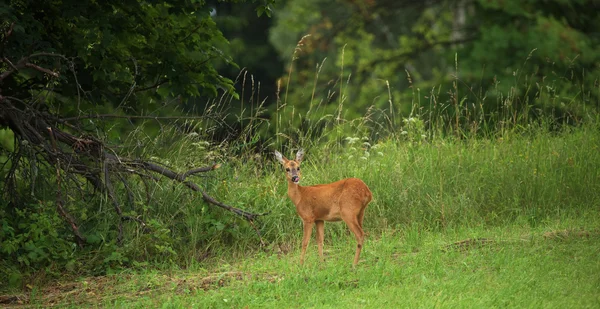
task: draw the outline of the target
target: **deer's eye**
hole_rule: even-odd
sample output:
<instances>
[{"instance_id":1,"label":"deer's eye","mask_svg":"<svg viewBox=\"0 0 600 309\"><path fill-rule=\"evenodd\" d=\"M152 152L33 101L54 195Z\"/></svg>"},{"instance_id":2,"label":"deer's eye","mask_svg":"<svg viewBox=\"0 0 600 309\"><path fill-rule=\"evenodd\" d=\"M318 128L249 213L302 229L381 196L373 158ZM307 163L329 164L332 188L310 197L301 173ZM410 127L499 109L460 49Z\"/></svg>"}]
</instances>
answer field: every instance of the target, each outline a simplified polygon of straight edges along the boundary
<instances>
[{"instance_id":1,"label":"deer's eye","mask_svg":"<svg viewBox=\"0 0 600 309\"><path fill-rule=\"evenodd\" d=\"M286 168L286 171L289 172L290 170L290 168Z\"/></svg>"},{"instance_id":2,"label":"deer's eye","mask_svg":"<svg viewBox=\"0 0 600 309\"><path fill-rule=\"evenodd\" d=\"M297 170L300 171L300 167L298 167Z\"/></svg>"}]
</instances>

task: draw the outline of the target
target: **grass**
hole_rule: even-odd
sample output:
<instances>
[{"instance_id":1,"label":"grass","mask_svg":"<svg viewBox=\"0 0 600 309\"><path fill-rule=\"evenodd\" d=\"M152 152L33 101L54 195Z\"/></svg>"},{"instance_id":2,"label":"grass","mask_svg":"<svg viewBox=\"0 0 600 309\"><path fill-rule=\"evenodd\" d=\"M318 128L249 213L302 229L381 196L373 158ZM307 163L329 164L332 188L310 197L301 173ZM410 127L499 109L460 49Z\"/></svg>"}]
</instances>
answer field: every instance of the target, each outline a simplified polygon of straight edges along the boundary
<instances>
[{"instance_id":1,"label":"grass","mask_svg":"<svg viewBox=\"0 0 600 309\"><path fill-rule=\"evenodd\" d=\"M46 307L188 308L327 307L373 308L378 307L474 307L592 308L600 302L599 258L600 254L600 132L596 123L588 123L561 132L538 127L488 138L420 137L419 131L406 137L374 141L358 134L333 144L313 145L307 150L303 167L303 184L324 183L350 176L362 178L373 191L374 199L367 209L364 226L368 236L359 266L353 271L351 264L355 243L344 224L326 223L326 264L318 263L316 248L312 241L305 268L298 265L301 224L293 206L287 197L284 176L278 163L268 156L231 157L225 148L210 147L193 137L164 134L153 141L156 145L167 144L168 148L148 147L144 151L171 166L189 167L212 158L224 164L217 174L195 180L212 195L225 203L259 213L270 211L258 224L267 246L259 249L259 240L251 226L241 219L207 205L181 186L164 183L150 184L150 203L140 208L151 221L154 233L147 233L133 223L126 226L125 246L107 248L115 254L106 258L99 254L90 259L77 260L73 271L64 271L64 281L46 280L24 284L25 289L0 296L0 304L11 306ZM104 272L99 277L79 272L91 261ZM106 215L106 223L116 219Z\"/></svg>"},{"instance_id":2,"label":"grass","mask_svg":"<svg viewBox=\"0 0 600 309\"><path fill-rule=\"evenodd\" d=\"M600 143L600 132L593 123L562 132L539 129L492 139L474 139L384 140L374 143L362 137L350 137L334 147L313 147L307 150L303 170L304 184L322 183L353 175L364 179L374 193L374 199L367 209L364 226L368 236L359 266L351 268L355 242L343 223L326 223L326 264L319 263L315 242L311 242L305 267L299 266L300 221L287 197L283 173L273 158L255 156L226 162L216 177L203 178L198 181L216 197L226 203L256 212L271 211L259 224L267 247L259 248L256 233L246 222L198 202L196 197L178 186L158 185L152 190L158 204L145 207L155 217L156 233L128 234L130 241L116 252L116 260L104 260L111 264L128 255L127 264L108 275L94 276L66 275L65 280L26 285L24 290L0 296L0 303L9 307L60 308L100 307L121 308L313 308L396 308L447 307L592 308L600 304L600 215L600 158L597 147ZM192 152L202 156L217 156L213 150L181 146L190 140L174 138L167 156L173 166L194 165Z\"/></svg>"},{"instance_id":3,"label":"grass","mask_svg":"<svg viewBox=\"0 0 600 309\"><path fill-rule=\"evenodd\" d=\"M326 243L326 263L319 264L314 241L309 249L308 260L304 267L298 266L299 254L297 250L286 253L275 250L213 260L208 269L130 272L118 275L79 279L75 282L59 283L18 297L32 307L190 308L379 308L465 307L470 308L510 307L529 308L594 308L600 302L600 264L597 259L600 254L600 219L594 212L578 218L564 218L533 228L525 220L508 226L476 229L464 228L448 229L442 233L407 229L387 231L369 235L362 259L356 269L351 268L352 253L354 245L349 235L335 242Z\"/></svg>"}]
</instances>

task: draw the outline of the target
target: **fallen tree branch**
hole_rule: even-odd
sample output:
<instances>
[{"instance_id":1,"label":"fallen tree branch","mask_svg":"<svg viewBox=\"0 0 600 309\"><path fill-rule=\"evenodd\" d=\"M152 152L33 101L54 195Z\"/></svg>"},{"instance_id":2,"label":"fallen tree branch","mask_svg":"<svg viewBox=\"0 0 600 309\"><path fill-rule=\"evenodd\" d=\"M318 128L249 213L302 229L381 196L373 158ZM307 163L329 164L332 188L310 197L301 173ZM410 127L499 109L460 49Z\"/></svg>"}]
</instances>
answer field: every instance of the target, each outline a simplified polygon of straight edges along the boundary
<instances>
[{"instance_id":1,"label":"fallen tree branch","mask_svg":"<svg viewBox=\"0 0 600 309\"><path fill-rule=\"evenodd\" d=\"M26 105L22 108L16 106L6 97L1 97L0 102L0 123L8 126L15 134L20 143L26 143L36 151L47 163L56 168L56 175L58 188L57 195L57 210L70 225L79 245L83 246L85 239L80 233L77 224L65 210L62 192L62 179L72 179L71 174L83 176L98 192L106 193L120 219L117 225L118 234L117 241L121 245L123 238L123 221L134 221L146 228L146 224L143 219L124 215L110 175L121 177L121 173L126 173L138 175L143 179L148 178L154 181L160 180L152 174L157 174L182 184L193 191L201 194L203 200L209 204L221 208L245 219L256 232L262 245L265 244L255 223L258 217L266 215L269 213L254 213L228 205L215 199L194 182L187 179L191 176L219 169L220 164L214 164L204 167L193 168L180 173L162 165L140 159L133 159L122 157L115 151L98 139L91 136L82 135L76 136L66 131L61 130L59 126L65 121L47 112L41 112L31 105ZM7 185L14 184L16 164L14 164L6 180ZM122 177L121 180L125 185L125 190L130 190ZM76 182L70 181L81 190L80 185ZM16 192L12 189L4 192ZM148 185L144 182L147 191Z\"/></svg>"},{"instance_id":2,"label":"fallen tree branch","mask_svg":"<svg viewBox=\"0 0 600 309\"><path fill-rule=\"evenodd\" d=\"M144 161L136 160L137 161L123 162L123 164L133 166L143 166L143 169L158 173L168 178L179 182L194 191L201 193L204 200L211 204L227 210L245 218L246 220L251 221L256 219L257 217L269 214L269 212L260 214L251 213L228 205L218 201L213 198L204 191L196 184L190 181L184 181L185 177L180 176L183 175L194 174L189 172L208 171L213 170L219 167L221 165L216 164L209 167L196 168L182 174L179 174L163 166L157 164Z\"/></svg>"}]
</instances>

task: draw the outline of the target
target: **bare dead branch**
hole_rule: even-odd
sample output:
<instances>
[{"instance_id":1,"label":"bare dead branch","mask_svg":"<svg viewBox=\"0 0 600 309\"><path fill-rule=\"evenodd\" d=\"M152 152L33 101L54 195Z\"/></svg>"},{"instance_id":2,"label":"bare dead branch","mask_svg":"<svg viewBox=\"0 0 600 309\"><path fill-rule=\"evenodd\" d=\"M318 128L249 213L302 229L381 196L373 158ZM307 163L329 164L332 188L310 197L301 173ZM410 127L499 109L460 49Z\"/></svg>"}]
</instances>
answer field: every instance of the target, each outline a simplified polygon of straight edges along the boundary
<instances>
[{"instance_id":1,"label":"bare dead branch","mask_svg":"<svg viewBox=\"0 0 600 309\"><path fill-rule=\"evenodd\" d=\"M199 192L202 194L204 200L209 203L227 210L245 218L247 220L253 220L260 216L265 215L269 213L257 214L251 213L225 204L218 201L211 197L196 184L190 181L183 180L179 174L166 167L153 163L137 160L130 162L125 162L126 165L142 166L144 169L155 172L173 180L180 182L194 191ZM207 169L213 170L218 165L214 165L211 167L200 168L191 170L199 170L203 171ZM185 175L189 173L187 172L182 174Z\"/></svg>"},{"instance_id":2,"label":"bare dead branch","mask_svg":"<svg viewBox=\"0 0 600 309\"><path fill-rule=\"evenodd\" d=\"M43 73L56 77L59 77L59 73L51 71L51 70L43 68L37 65L31 63L27 63L26 62L25 67L32 68Z\"/></svg>"},{"instance_id":3,"label":"bare dead branch","mask_svg":"<svg viewBox=\"0 0 600 309\"><path fill-rule=\"evenodd\" d=\"M216 206L226 209L243 217L247 220L250 221L254 220L257 216L261 216L267 214L256 214L250 213L245 211L225 204L216 200L212 197L202 190L198 188L198 190L202 195L203 199L207 202Z\"/></svg>"},{"instance_id":4,"label":"bare dead branch","mask_svg":"<svg viewBox=\"0 0 600 309\"><path fill-rule=\"evenodd\" d=\"M131 206L134 205L134 195L130 187L129 183L125 177L123 177L122 173L117 173L117 175L122 183L126 191L128 199L128 201Z\"/></svg>"},{"instance_id":5,"label":"bare dead branch","mask_svg":"<svg viewBox=\"0 0 600 309\"><path fill-rule=\"evenodd\" d=\"M48 164L56 169L57 189L57 210L71 227L78 243L82 246L86 239L79 233L77 225L64 208L63 191L63 182L74 177L71 175L81 175L100 192L106 193L112 204L115 212L120 218L117 224L118 235L117 239L118 243L122 243L123 237L123 221L134 221L146 227L144 219L123 215L122 206L115 190L111 175L117 175L124 184L131 204L133 205L133 195L122 173L134 174L140 176L144 181L148 202L150 201L146 179L160 180L157 174L177 182L202 195L203 200L211 205L221 208L247 220L259 237L262 245L264 243L255 222L257 218L269 213L254 213L228 205L215 199L194 182L187 180L190 176L200 173L208 172L219 168L220 164L213 164L205 167L193 168L183 172L177 172L160 164L138 159L131 159L119 156L115 151L96 138L84 135L76 136L59 128L64 121L46 112L41 112L32 105L27 105L26 109L19 108L4 97L0 102L0 122L5 123L11 128L19 140L34 148L38 155ZM77 181L69 181L76 186L82 187Z\"/></svg>"},{"instance_id":6,"label":"bare dead branch","mask_svg":"<svg viewBox=\"0 0 600 309\"><path fill-rule=\"evenodd\" d=\"M16 71L19 69L15 67L15 66L8 58L4 57L3 59L5 63L6 62L14 71Z\"/></svg>"},{"instance_id":7,"label":"bare dead branch","mask_svg":"<svg viewBox=\"0 0 600 309\"><path fill-rule=\"evenodd\" d=\"M86 119L106 119L110 118L117 119L137 119L160 120L171 120L204 119L208 118L205 116L152 116L130 115L103 114L97 114L93 115L83 115L75 117L71 117L61 118L61 121L76 121Z\"/></svg>"},{"instance_id":8,"label":"bare dead branch","mask_svg":"<svg viewBox=\"0 0 600 309\"><path fill-rule=\"evenodd\" d=\"M114 188L110 179L110 167L109 167L111 163L107 160L104 164L104 185L109 198L112 202L115 210L119 217L117 242L120 246L122 244L123 236L123 222L122 217L123 217L121 208L118 200L114 192Z\"/></svg>"}]
</instances>

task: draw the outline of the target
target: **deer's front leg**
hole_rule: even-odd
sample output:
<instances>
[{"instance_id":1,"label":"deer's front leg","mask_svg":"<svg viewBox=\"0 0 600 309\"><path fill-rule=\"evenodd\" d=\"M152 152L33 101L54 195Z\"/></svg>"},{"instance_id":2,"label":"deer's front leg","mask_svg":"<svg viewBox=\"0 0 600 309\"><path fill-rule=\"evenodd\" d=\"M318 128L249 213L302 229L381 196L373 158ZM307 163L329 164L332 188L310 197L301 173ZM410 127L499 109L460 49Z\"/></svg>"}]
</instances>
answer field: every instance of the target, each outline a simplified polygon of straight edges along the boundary
<instances>
[{"instance_id":1,"label":"deer's front leg","mask_svg":"<svg viewBox=\"0 0 600 309\"><path fill-rule=\"evenodd\" d=\"M303 222L304 226L302 227L304 228L303 233L302 248L300 264L303 265L304 263L305 255L306 251L311 235L314 222Z\"/></svg>"}]
</instances>

